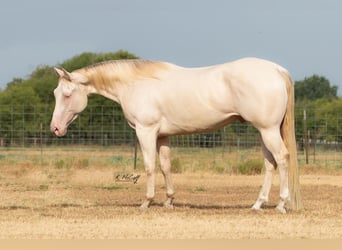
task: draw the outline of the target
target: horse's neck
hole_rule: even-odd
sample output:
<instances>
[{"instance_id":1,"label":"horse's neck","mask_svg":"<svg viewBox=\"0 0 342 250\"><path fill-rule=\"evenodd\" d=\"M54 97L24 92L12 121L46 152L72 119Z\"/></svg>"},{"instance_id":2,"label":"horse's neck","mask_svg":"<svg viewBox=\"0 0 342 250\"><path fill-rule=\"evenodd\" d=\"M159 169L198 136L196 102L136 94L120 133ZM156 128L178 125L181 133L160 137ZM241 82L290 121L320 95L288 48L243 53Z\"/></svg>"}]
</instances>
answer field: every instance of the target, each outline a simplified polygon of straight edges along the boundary
<instances>
[{"instance_id":1,"label":"horse's neck","mask_svg":"<svg viewBox=\"0 0 342 250\"><path fill-rule=\"evenodd\" d=\"M97 89L93 88L92 94L97 94L103 96L120 104L121 103L120 98L120 91L117 90L117 88L105 89Z\"/></svg>"},{"instance_id":2,"label":"horse's neck","mask_svg":"<svg viewBox=\"0 0 342 250\"><path fill-rule=\"evenodd\" d=\"M168 70L171 65L166 63L160 62L156 62L137 60L135 61L121 61L104 63L88 69L83 69L81 73L87 74L88 79L90 79L89 87L93 93L99 94L120 103L120 95L126 88L130 83L149 78L154 79L159 79L159 73L162 71Z\"/></svg>"},{"instance_id":3,"label":"horse's neck","mask_svg":"<svg viewBox=\"0 0 342 250\"><path fill-rule=\"evenodd\" d=\"M86 74L89 80L90 80L88 85L87 86L88 90L88 94L96 94L101 95L116 102L120 103L119 96L120 92L119 87L120 89L120 84L115 77L114 73L108 74L109 73L102 70L100 70L92 69L91 71L87 71L81 72L85 74Z\"/></svg>"}]
</instances>

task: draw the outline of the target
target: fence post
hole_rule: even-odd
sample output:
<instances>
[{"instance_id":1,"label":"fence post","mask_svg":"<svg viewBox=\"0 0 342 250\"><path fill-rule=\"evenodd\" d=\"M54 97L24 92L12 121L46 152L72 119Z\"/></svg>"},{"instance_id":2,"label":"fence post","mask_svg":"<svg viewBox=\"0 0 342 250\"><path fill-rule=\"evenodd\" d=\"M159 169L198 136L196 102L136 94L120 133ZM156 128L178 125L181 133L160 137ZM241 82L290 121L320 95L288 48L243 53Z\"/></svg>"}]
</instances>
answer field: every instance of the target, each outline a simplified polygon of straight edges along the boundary
<instances>
[{"instance_id":1,"label":"fence post","mask_svg":"<svg viewBox=\"0 0 342 250\"><path fill-rule=\"evenodd\" d=\"M304 108L303 112L303 116L304 132L304 145L306 160L306 164L310 163L309 162L308 149L308 137L307 124L307 120L306 111Z\"/></svg>"},{"instance_id":2,"label":"fence post","mask_svg":"<svg viewBox=\"0 0 342 250\"><path fill-rule=\"evenodd\" d=\"M137 164L137 152L138 140L136 135L135 134L134 149L134 170L136 170Z\"/></svg>"},{"instance_id":3,"label":"fence post","mask_svg":"<svg viewBox=\"0 0 342 250\"><path fill-rule=\"evenodd\" d=\"M43 124L41 121L40 126L40 157L41 165L43 165Z\"/></svg>"}]
</instances>

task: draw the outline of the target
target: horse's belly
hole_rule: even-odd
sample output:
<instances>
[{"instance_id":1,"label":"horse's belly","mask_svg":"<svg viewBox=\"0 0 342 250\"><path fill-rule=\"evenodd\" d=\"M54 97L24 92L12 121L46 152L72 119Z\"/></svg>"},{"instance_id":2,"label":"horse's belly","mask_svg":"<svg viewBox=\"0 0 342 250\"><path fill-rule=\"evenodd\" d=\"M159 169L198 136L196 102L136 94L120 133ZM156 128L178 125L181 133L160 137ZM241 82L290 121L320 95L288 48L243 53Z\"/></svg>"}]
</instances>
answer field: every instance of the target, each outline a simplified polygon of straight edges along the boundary
<instances>
[{"instance_id":1,"label":"horse's belly","mask_svg":"<svg viewBox=\"0 0 342 250\"><path fill-rule=\"evenodd\" d=\"M200 133L202 132L211 131L222 127L225 125L238 119L238 114L234 113L225 114L219 113L215 114L211 113L200 115L190 115L187 117L180 116L168 117L163 117L160 125L159 134L162 136L180 134Z\"/></svg>"}]
</instances>

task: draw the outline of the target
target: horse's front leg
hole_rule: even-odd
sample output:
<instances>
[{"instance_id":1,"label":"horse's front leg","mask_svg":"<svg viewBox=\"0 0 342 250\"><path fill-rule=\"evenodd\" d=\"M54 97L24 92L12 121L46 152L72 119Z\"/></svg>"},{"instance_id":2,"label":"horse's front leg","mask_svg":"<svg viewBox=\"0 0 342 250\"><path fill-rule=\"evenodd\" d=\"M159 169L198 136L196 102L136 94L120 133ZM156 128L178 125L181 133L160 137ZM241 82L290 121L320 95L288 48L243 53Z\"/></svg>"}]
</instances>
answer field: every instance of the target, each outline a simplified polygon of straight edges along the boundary
<instances>
[{"instance_id":1,"label":"horse's front leg","mask_svg":"<svg viewBox=\"0 0 342 250\"><path fill-rule=\"evenodd\" d=\"M166 192L167 198L168 199L164 202L164 206L168 208L173 208L174 190L171 175L171 167L170 154L169 139L168 137L164 137L162 138L158 138L157 143L157 149L158 151L161 168L165 181L167 193Z\"/></svg>"},{"instance_id":2,"label":"horse's front leg","mask_svg":"<svg viewBox=\"0 0 342 250\"><path fill-rule=\"evenodd\" d=\"M143 156L145 169L146 173L146 181L147 187L146 196L146 200L142 203L141 208L148 208L153 200L155 195L155 171L156 149L156 140L157 136L156 133L157 129L149 127L145 128L146 127L136 127L136 133L139 140L140 145Z\"/></svg>"}]
</instances>

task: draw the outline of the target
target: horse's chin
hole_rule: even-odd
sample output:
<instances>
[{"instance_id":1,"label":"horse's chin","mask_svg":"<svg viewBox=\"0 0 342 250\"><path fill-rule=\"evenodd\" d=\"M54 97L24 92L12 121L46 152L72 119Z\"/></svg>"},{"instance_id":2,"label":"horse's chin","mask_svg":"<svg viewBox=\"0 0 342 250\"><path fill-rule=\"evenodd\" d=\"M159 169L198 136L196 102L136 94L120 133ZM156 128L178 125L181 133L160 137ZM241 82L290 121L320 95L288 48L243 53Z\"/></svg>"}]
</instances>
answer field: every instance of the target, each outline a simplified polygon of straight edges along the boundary
<instances>
[{"instance_id":1,"label":"horse's chin","mask_svg":"<svg viewBox=\"0 0 342 250\"><path fill-rule=\"evenodd\" d=\"M51 131L54 135L58 137L62 137L66 135L68 126L78 117L78 113L74 114L73 115L69 121L64 125L62 125L59 123L52 122L51 127Z\"/></svg>"}]
</instances>

